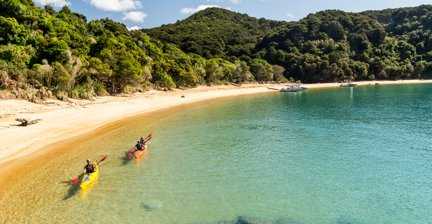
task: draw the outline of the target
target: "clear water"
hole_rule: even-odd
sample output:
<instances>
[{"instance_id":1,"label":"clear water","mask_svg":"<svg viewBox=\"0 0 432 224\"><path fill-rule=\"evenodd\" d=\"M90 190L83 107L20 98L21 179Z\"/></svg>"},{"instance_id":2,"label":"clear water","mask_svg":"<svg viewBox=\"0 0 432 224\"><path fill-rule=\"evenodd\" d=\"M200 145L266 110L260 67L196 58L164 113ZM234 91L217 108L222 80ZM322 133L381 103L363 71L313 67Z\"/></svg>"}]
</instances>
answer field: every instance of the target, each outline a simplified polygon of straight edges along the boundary
<instances>
[{"instance_id":1,"label":"clear water","mask_svg":"<svg viewBox=\"0 0 432 224\"><path fill-rule=\"evenodd\" d=\"M432 85L404 85L312 90L300 94L296 93L243 96L214 101L162 112L151 117L152 121L145 117L126 124L113 127L111 131L70 146L71 153L64 154L22 179L22 184L14 187L13 192L1 200L2 212L0 223L235 223L242 216L252 220L279 223L432 223L431 213L432 209ZM100 168L99 182L84 197L62 181L78 173L86 158L99 158L108 153L109 158ZM139 162L124 160L124 152L141 136L153 132L148 154Z\"/></svg>"}]
</instances>

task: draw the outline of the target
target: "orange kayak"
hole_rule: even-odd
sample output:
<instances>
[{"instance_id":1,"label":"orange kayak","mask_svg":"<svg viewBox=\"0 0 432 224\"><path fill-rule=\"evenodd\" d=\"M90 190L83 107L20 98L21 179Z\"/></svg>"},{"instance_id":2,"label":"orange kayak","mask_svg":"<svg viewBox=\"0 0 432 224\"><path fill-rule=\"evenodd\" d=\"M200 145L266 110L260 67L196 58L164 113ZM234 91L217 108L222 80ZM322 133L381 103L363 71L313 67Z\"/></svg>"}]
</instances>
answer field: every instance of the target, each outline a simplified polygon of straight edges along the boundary
<instances>
[{"instance_id":1,"label":"orange kayak","mask_svg":"<svg viewBox=\"0 0 432 224\"><path fill-rule=\"evenodd\" d=\"M143 150L139 150L134 152L134 157L137 159L143 156L147 153L147 149Z\"/></svg>"},{"instance_id":2,"label":"orange kayak","mask_svg":"<svg viewBox=\"0 0 432 224\"><path fill-rule=\"evenodd\" d=\"M129 149L130 153L133 153L133 156L137 159L142 157L146 154L147 154L148 149L147 146L146 146L144 150L135 150L135 148L133 147ZM131 158L130 156L129 158Z\"/></svg>"}]
</instances>

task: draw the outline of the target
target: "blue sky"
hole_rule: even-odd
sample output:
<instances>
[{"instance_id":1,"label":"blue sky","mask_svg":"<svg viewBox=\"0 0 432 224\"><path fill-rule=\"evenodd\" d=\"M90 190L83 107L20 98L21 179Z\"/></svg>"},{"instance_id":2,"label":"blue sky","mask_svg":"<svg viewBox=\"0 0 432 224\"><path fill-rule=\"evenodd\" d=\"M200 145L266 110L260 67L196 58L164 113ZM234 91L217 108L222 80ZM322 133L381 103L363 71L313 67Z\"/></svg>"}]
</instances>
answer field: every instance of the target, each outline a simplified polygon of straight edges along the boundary
<instances>
[{"instance_id":1,"label":"blue sky","mask_svg":"<svg viewBox=\"0 0 432 224\"><path fill-rule=\"evenodd\" d=\"M105 18L110 18L116 21L123 23L130 28L149 28L161 26L163 24L175 23L176 21L186 18L196 11L209 7L219 7L228 9L236 12L245 13L253 17L289 21L299 20L309 14L328 9L338 9L350 12L358 12L368 10L376 10L390 8L413 6L417 6L423 4L432 4L432 0L301 0L303 1L295 0L34 0L35 4L41 6L47 4L51 5L58 9L65 4L69 5L72 11L85 15L90 20Z\"/></svg>"}]
</instances>

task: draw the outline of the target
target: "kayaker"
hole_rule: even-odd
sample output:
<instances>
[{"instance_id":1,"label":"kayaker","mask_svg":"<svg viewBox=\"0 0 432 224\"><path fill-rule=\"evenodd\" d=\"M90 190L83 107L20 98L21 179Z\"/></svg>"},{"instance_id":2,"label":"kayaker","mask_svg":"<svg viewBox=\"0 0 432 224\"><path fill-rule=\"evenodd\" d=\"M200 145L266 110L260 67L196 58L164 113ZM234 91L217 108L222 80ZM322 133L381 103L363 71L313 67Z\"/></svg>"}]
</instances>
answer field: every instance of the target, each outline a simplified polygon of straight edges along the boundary
<instances>
[{"instance_id":1,"label":"kayaker","mask_svg":"<svg viewBox=\"0 0 432 224\"><path fill-rule=\"evenodd\" d=\"M137 151L141 150L145 149L144 148L140 141L137 141L136 145L135 146L135 147Z\"/></svg>"},{"instance_id":2,"label":"kayaker","mask_svg":"<svg viewBox=\"0 0 432 224\"><path fill-rule=\"evenodd\" d=\"M87 163L85 167L84 168L84 174L89 174L94 172L95 168L94 166L88 158L86 161Z\"/></svg>"},{"instance_id":3,"label":"kayaker","mask_svg":"<svg viewBox=\"0 0 432 224\"><path fill-rule=\"evenodd\" d=\"M139 141L139 143L142 143L140 144L145 145L146 142L144 138L142 136Z\"/></svg>"},{"instance_id":4,"label":"kayaker","mask_svg":"<svg viewBox=\"0 0 432 224\"><path fill-rule=\"evenodd\" d=\"M147 143L143 137L141 137L139 143L141 144L142 150L147 149L147 144L145 143Z\"/></svg>"}]
</instances>

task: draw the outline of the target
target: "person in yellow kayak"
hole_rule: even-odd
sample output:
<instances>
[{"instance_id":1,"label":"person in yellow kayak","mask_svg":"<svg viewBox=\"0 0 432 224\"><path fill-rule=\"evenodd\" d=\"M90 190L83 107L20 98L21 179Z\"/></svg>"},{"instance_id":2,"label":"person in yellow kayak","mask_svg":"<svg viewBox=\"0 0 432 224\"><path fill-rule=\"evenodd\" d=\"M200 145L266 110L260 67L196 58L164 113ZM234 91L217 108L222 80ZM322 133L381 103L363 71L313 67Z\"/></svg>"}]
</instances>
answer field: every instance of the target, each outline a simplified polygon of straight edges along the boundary
<instances>
[{"instance_id":1,"label":"person in yellow kayak","mask_svg":"<svg viewBox=\"0 0 432 224\"><path fill-rule=\"evenodd\" d=\"M95 167L94 164L91 163L91 160L87 159L86 161L87 163L85 167L84 168L84 174L89 174L94 172L95 171Z\"/></svg>"}]
</instances>

